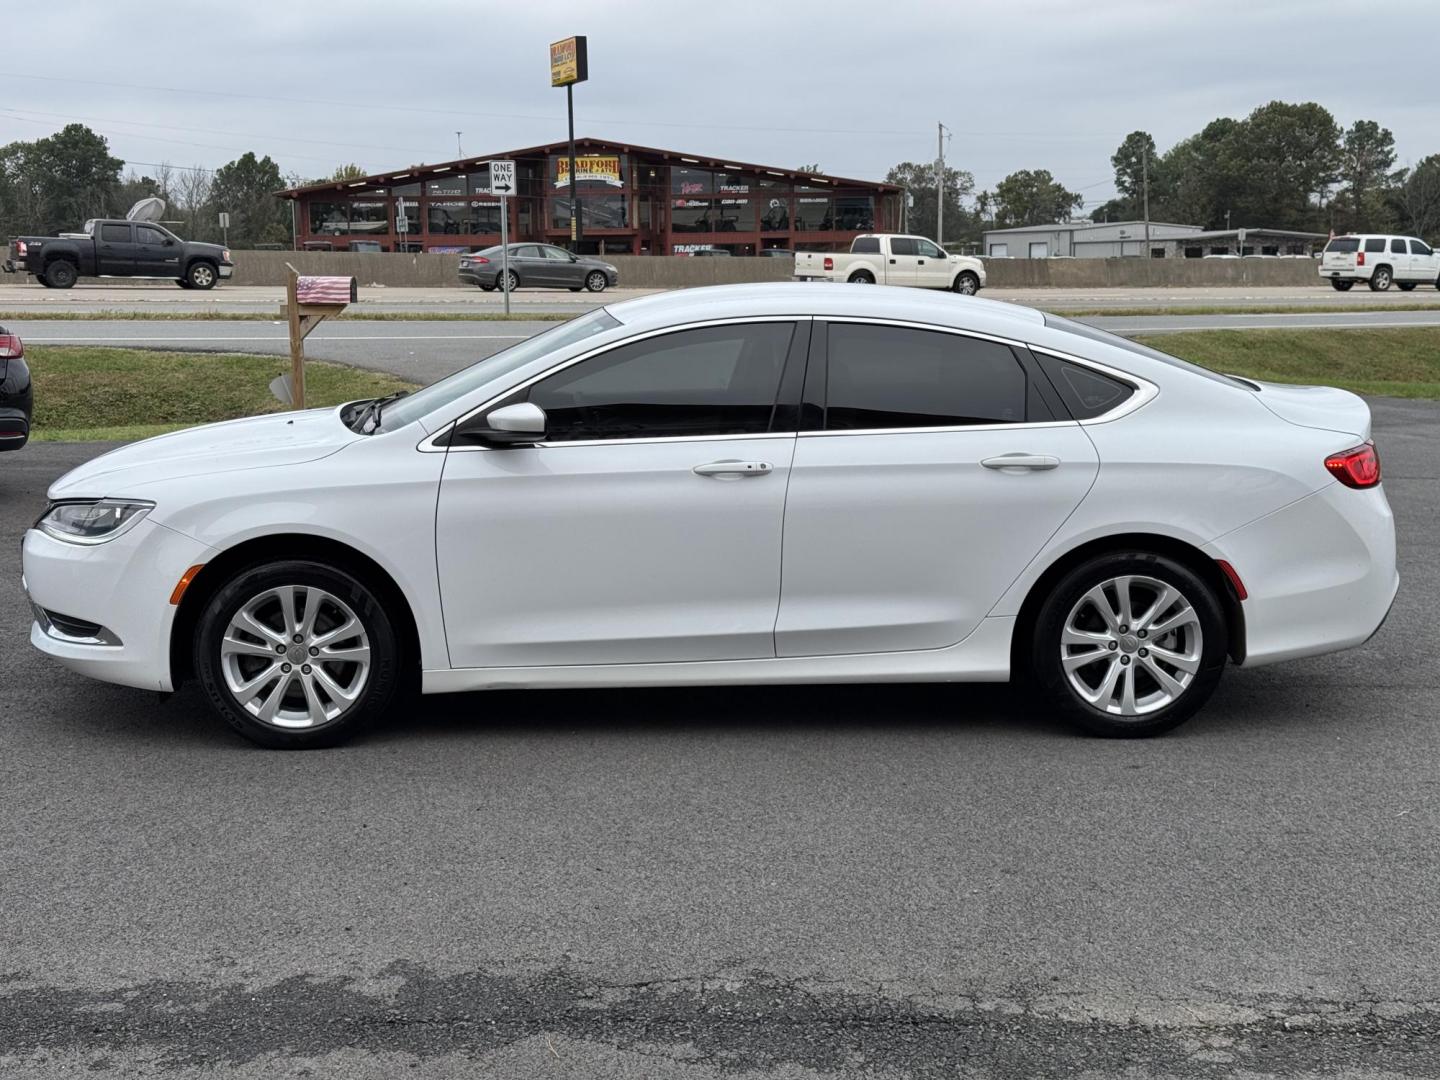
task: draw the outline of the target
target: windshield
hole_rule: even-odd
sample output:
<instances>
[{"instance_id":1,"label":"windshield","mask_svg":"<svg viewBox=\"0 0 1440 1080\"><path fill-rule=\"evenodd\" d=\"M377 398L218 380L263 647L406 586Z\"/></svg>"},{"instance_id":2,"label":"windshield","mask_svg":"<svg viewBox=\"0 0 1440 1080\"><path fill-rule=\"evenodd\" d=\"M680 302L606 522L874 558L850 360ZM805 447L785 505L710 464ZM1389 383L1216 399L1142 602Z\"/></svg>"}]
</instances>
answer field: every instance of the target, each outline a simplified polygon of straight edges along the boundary
<instances>
[{"instance_id":1,"label":"windshield","mask_svg":"<svg viewBox=\"0 0 1440 1080\"><path fill-rule=\"evenodd\" d=\"M617 327L622 324L601 308L550 329L480 361L385 407L378 431L393 431L455 401L491 381L517 370L536 359Z\"/></svg>"},{"instance_id":2,"label":"windshield","mask_svg":"<svg viewBox=\"0 0 1440 1080\"><path fill-rule=\"evenodd\" d=\"M1133 353L1228 385L1249 389L1255 389L1254 385L1190 362L1153 348L1097 328L1047 313L1044 317L1047 326Z\"/></svg>"}]
</instances>

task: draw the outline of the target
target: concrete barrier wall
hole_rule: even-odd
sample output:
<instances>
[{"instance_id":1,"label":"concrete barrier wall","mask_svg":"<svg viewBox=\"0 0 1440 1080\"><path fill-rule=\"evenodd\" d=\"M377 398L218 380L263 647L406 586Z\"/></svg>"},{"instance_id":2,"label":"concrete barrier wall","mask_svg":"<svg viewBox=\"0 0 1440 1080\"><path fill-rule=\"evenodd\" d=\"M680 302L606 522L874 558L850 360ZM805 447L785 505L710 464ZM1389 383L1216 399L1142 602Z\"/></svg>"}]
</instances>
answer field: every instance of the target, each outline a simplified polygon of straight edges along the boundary
<instances>
[{"instance_id":1,"label":"concrete barrier wall","mask_svg":"<svg viewBox=\"0 0 1440 1080\"><path fill-rule=\"evenodd\" d=\"M1268 287L1321 286L1315 259L1162 259L1114 258L1110 259L987 260L988 285L998 288L1063 288L1251 286ZM354 275L362 287L375 284L397 287L457 287L458 254L236 251L234 285L284 285L287 261L304 274ZM790 280L794 267L789 259L752 257L708 258L653 256L606 256L619 269L622 286L638 288L677 288L748 282Z\"/></svg>"}]
</instances>

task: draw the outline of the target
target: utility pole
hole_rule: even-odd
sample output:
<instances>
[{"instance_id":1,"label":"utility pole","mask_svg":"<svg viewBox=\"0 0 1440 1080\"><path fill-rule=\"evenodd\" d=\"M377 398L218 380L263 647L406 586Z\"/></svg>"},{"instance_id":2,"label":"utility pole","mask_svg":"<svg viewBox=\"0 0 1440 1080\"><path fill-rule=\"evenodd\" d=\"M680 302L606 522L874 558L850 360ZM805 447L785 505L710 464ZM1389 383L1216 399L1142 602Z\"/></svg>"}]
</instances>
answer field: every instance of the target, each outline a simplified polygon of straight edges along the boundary
<instances>
[{"instance_id":1,"label":"utility pole","mask_svg":"<svg viewBox=\"0 0 1440 1080\"><path fill-rule=\"evenodd\" d=\"M1144 217L1145 257L1149 257L1151 253L1150 244L1150 222L1148 168L1148 146L1142 146L1142 178Z\"/></svg>"},{"instance_id":2,"label":"utility pole","mask_svg":"<svg viewBox=\"0 0 1440 1080\"><path fill-rule=\"evenodd\" d=\"M936 175L937 199L936 243L943 248L943 221L945 184L944 141L947 130L943 123L937 123L937 154Z\"/></svg>"},{"instance_id":3,"label":"utility pole","mask_svg":"<svg viewBox=\"0 0 1440 1080\"><path fill-rule=\"evenodd\" d=\"M463 158L463 149L461 139L463 132L458 130L455 132L457 139L457 158Z\"/></svg>"}]
</instances>

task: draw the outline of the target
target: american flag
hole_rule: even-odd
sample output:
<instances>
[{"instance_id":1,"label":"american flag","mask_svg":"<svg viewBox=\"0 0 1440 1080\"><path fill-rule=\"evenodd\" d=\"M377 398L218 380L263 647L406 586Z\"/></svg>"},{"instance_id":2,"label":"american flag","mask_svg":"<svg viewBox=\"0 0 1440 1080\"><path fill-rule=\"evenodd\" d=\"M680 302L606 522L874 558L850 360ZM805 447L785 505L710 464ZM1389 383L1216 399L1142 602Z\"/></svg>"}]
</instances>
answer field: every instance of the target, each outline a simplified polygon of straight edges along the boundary
<instances>
[{"instance_id":1,"label":"american flag","mask_svg":"<svg viewBox=\"0 0 1440 1080\"><path fill-rule=\"evenodd\" d=\"M297 284L297 302L303 304L347 304L356 301L357 284L355 278L350 276L299 276Z\"/></svg>"}]
</instances>

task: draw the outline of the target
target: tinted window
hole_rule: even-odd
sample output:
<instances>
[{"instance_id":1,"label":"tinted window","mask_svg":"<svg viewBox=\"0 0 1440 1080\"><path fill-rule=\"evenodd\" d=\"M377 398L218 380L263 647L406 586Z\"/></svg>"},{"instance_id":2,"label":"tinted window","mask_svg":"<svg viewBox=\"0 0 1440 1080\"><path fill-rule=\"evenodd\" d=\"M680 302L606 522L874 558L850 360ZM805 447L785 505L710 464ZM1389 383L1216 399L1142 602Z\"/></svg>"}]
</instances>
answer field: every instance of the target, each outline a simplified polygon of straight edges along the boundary
<instances>
[{"instance_id":1,"label":"tinted window","mask_svg":"<svg viewBox=\"0 0 1440 1080\"><path fill-rule=\"evenodd\" d=\"M1082 338L1112 346L1176 368L1233 386L1247 386L1235 379L1150 347L1088 325L1051 314L1045 314L1046 325L1063 330ZM1076 348L1075 352L1083 354L1082 350Z\"/></svg>"},{"instance_id":2,"label":"tinted window","mask_svg":"<svg viewBox=\"0 0 1440 1080\"><path fill-rule=\"evenodd\" d=\"M760 323L705 328L678 332L619 347L547 378L529 389L528 400L544 409L549 419L546 441L629 438L759 434L770 430L780 380L795 327L790 323Z\"/></svg>"},{"instance_id":3,"label":"tinted window","mask_svg":"<svg viewBox=\"0 0 1440 1080\"><path fill-rule=\"evenodd\" d=\"M166 239L165 235L156 229L145 226L137 226L138 241L143 244L156 245L163 245Z\"/></svg>"},{"instance_id":4,"label":"tinted window","mask_svg":"<svg viewBox=\"0 0 1440 1080\"><path fill-rule=\"evenodd\" d=\"M1411 254L1428 256L1432 254L1432 250L1427 245L1420 241L1413 239L1409 241Z\"/></svg>"},{"instance_id":5,"label":"tinted window","mask_svg":"<svg viewBox=\"0 0 1440 1080\"><path fill-rule=\"evenodd\" d=\"M1405 241L1397 238L1392 240L1390 249L1392 253L1405 254L1407 250Z\"/></svg>"},{"instance_id":6,"label":"tinted window","mask_svg":"<svg viewBox=\"0 0 1440 1080\"><path fill-rule=\"evenodd\" d=\"M1355 237L1338 237L1328 243L1325 252L1352 253L1359 250L1360 240Z\"/></svg>"},{"instance_id":7,"label":"tinted window","mask_svg":"<svg viewBox=\"0 0 1440 1080\"><path fill-rule=\"evenodd\" d=\"M948 333L884 326L832 323L829 327L826 409L827 430L932 427L1024 422L1027 418L1027 375L1009 346Z\"/></svg>"},{"instance_id":8,"label":"tinted window","mask_svg":"<svg viewBox=\"0 0 1440 1080\"><path fill-rule=\"evenodd\" d=\"M1383 253L1385 249L1385 242L1383 238L1370 238L1365 240L1365 251L1371 253Z\"/></svg>"},{"instance_id":9,"label":"tinted window","mask_svg":"<svg viewBox=\"0 0 1440 1080\"><path fill-rule=\"evenodd\" d=\"M129 225L108 225L101 225L101 240L107 242L130 242L131 236L131 229Z\"/></svg>"},{"instance_id":10,"label":"tinted window","mask_svg":"<svg viewBox=\"0 0 1440 1080\"><path fill-rule=\"evenodd\" d=\"M1098 417L1117 407L1136 391L1131 385L1080 365L1058 359L1043 353L1035 353L1036 358L1055 387L1074 419L1081 420Z\"/></svg>"},{"instance_id":11,"label":"tinted window","mask_svg":"<svg viewBox=\"0 0 1440 1080\"><path fill-rule=\"evenodd\" d=\"M891 255L917 255L919 251L919 246L916 238L898 237L892 237L890 243Z\"/></svg>"},{"instance_id":12,"label":"tinted window","mask_svg":"<svg viewBox=\"0 0 1440 1080\"><path fill-rule=\"evenodd\" d=\"M879 253L880 249L878 237L862 237L856 239L852 242L851 253Z\"/></svg>"}]
</instances>

